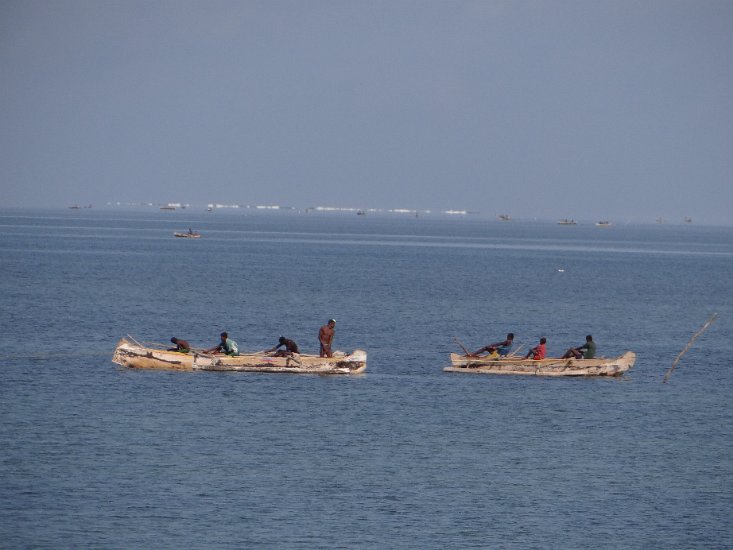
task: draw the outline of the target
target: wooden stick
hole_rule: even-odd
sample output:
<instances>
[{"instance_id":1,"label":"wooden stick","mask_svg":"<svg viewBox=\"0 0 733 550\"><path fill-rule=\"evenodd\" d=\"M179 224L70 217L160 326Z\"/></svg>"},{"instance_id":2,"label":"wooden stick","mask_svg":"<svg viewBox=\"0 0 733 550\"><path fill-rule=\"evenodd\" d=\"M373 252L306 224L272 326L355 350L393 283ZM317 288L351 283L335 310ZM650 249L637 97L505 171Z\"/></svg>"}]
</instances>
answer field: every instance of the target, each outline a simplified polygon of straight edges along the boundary
<instances>
[{"instance_id":1,"label":"wooden stick","mask_svg":"<svg viewBox=\"0 0 733 550\"><path fill-rule=\"evenodd\" d=\"M513 353L508 354L507 357L516 357L519 352L525 345L526 344L520 344L516 349L511 352Z\"/></svg>"},{"instance_id":2,"label":"wooden stick","mask_svg":"<svg viewBox=\"0 0 733 550\"><path fill-rule=\"evenodd\" d=\"M453 338L458 345L462 348L465 353L466 356L471 356L471 354L468 350L461 342L458 338L454 336Z\"/></svg>"},{"instance_id":3,"label":"wooden stick","mask_svg":"<svg viewBox=\"0 0 733 550\"><path fill-rule=\"evenodd\" d=\"M688 350L694 342L718 317L717 313L714 313L707 321L691 338L687 344L684 348L679 354L674 361L664 376L663 383L666 383L669 378L682 357Z\"/></svg>"}]
</instances>

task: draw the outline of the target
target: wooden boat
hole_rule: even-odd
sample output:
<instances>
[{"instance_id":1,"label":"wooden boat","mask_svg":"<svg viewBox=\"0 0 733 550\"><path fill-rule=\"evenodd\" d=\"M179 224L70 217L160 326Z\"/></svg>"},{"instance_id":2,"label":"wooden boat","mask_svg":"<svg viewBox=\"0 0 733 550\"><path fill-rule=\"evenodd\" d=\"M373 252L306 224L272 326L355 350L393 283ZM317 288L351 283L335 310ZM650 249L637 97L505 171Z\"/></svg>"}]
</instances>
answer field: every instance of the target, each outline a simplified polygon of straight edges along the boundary
<instances>
[{"instance_id":1,"label":"wooden boat","mask_svg":"<svg viewBox=\"0 0 733 550\"><path fill-rule=\"evenodd\" d=\"M189 231L191 232L174 232L174 237L185 238L200 238L201 235L197 232Z\"/></svg>"},{"instance_id":2,"label":"wooden boat","mask_svg":"<svg viewBox=\"0 0 733 550\"><path fill-rule=\"evenodd\" d=\"M560 225L575 225L578 223L574 220L565 218L567 219L562 219L557 222Z\"/></svg>"},{"instance_id":3,"label":"wooden boat","mask_svg":"<svg viewBox=\"0 0 733 550\"><path fill-rule=\"evenodd\" d=\"M601 227L609 227L611 226L611 222L609 221L599 221L595 223L596 226Z\"/></svg>"},{"instance_id":4,"label":"wooden boat","mask_svg":"<svg viewBox=\"0 0 733 550\"><path fill-rule=\"evenodd\" d=\"M623 355L613 358L575 359L549 358L541 360L526 359L517 357L495 358L481 357L475 358L453 353L451 357L452 366L444 368L444 372L462 372L496 374L552 376L615 376L625 373L634 365L636 357L635 352L627 351Z\"/></svg>"},{"instance_id":5,"label":"wooden boat","mask_svg":"<svg viewBox=\"0 0 733 550\"><path fill-rule=\"evenodd\" d=\"M112 359L114 363L127 367L147 369L225 371L325 374L359 374L366 369L367 352L360 350L355 350L349 354L337 351L332 358L323 358L313 355L295 354L290 357L276 357L263 352L241 354L237 356L211 355L193 351L189 353L174 352L154 347L147 347L131 339L122 338L117 344Z\"/></svg>"}]
</instances>

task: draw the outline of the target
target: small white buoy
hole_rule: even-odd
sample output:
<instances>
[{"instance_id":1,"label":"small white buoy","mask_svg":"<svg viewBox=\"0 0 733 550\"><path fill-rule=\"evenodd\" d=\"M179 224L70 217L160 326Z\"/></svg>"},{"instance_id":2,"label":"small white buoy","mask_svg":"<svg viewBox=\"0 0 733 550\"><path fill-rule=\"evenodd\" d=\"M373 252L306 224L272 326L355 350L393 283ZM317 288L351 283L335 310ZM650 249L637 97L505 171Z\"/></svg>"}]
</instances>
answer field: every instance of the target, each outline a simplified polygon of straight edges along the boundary
<instances>
[{"instance_id":1,"label":"small white buoy","mask_svg":"<svg viewBox=\"0 0 733 550\"><path fill-rule=\"evenodd\" d=\"M562 272L566 271L564 269L560 268L558 268L557 271L562 273Z\"/></svg>"}]
</instances>

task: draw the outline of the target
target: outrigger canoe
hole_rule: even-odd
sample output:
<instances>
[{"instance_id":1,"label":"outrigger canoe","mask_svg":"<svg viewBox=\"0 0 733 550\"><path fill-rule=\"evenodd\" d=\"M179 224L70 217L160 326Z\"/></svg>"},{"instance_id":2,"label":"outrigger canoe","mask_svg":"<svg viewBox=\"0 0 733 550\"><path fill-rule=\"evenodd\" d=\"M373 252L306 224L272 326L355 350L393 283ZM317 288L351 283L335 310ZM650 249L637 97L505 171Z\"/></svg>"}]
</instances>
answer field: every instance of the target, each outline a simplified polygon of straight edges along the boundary
<instances>
[{"instance_id":1,"label":"outrigger canoe","mask_svg":"<svg viewBox=\"0 0 733 550\"><path fill-rule=\"evenodd\" d=\"M312 374L359 374L366 369L367 352L360 350L355 350L349 354L337 351L332 358L303 354L294 354L289 357L277 357L263 352L244 354L238 356L210 355L196 352L184 353L144 346L134 341L123 338L117 344L112 358L113 362L125 367L147 369L225 371Z\"/></svg>"},{"instance_id":2,"label":"outrigger canoe","mask_svg":"<svg viewBox=\"0 0 733 550\"><path fill-rule=\"evenodd\" d=\"M526 359L517 357L495 358L491 359L487 357L473 357L452 353L451 358L452 366L443 368L445 372L460 372L498 374L552 376L617 376L626 372L634 365L636 357L635 352L627 351L623 355L613 358L577 359L548 358L541 360Z\"/></svg>"}]
</instances>

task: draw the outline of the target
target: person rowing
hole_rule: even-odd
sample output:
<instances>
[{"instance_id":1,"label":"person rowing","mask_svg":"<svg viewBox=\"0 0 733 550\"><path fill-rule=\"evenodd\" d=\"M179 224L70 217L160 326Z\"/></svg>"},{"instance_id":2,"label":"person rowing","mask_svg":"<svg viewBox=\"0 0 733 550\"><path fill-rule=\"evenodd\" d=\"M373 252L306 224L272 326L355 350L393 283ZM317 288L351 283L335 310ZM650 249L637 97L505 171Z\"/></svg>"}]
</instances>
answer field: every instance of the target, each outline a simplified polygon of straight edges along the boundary
<instances>
[{"instance_id":1,"label":"person rowing","mask_svg":"<svg viewBox=\"0 0 733 550\"><path fill-rule=\"evenodd\" d=\"M176 338L177 337L173 337L169 340L177 347L167 349L167 351L175 351L183 353L189 353L191 348L189 343L185 340Z\"/></svg>"},{"instance_id":2,"label":"person rowing","mask_svg":"<svg viewBox=\"0 0 733 550\"><path fill-rule=\"evenodd\" d=\"M596 345L593 341L592 335L587 335L585 344L577 347L568 349L566 353L561 357L564 359L570 358L581 359L591 359L595 357L596 349Z\"/></svg>"},{"instance_id":3,"label":"person rowing","mask_svg":"<svg viewBox=\"0 0 733 550\"><path fill-rule=\"evenodd\" d=\"M503 341L487 345L476 351L467 355L470 357L476 357L485 352L489 353L488 357L504 357L508 355L513 345L514 333L508 333L506 339Z\"/></svg>"},{"instance_id":4,"label":"person rowing","mask_svg":"<svg viewBox=\"0 0 733 550\"><path fill-rule=\"evenodd\" d=\"M234 356L239 356L238 346L236 342L228 338L228 332L222 332L220 336L220 342L215 346L203 352L208 354L215 353L223 353L227 355Z\"/></svg>"},{"instance_id":5,"label":"person rowing","mask_svg":"<svg viewBox=\"0 0 733 550\"><path fill-rule=\"evenodd\" d=\"M541 336L539 344L535 347L530 349L524 359L528 359L531 355L533 360L543 360L546 356L546 338Z\"/></svg>"},{"instance_id":6,"label":"person rowing","mask_svg":"<svg viewBox=\"0 0 733 550\"><path fill-rule=\"evenodd\" d=\"M285 338L284 336L280 336L278 345L277 345L270 349L266 350L266 353L270 353L274 352L273 356L278 357L288 357L293 355L299 353L299 349L297 344L293 340ZM285 348L281 350L277 349L283 346Z\"/></svg>"}]
</instances>

